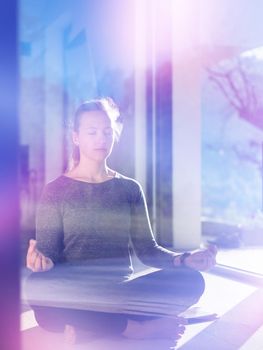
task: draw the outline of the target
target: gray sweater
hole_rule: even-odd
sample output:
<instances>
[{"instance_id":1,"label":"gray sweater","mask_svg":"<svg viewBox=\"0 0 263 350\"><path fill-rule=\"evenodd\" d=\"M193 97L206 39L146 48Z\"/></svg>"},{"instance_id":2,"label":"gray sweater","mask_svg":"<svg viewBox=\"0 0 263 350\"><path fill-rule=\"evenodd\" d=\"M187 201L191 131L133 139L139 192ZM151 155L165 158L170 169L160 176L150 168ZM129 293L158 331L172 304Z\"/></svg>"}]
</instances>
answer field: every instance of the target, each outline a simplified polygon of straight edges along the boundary
<instances>
[{"instance_id":1,"label":"gray sweater","mask_svg":"<svg viewBox=\"0 0 263 350\"><path fill-rule=\"evenodd\" d=\"M134 180L117 173L116 178L100 183L90 183L73 179L62 175L45 186L37 209L36 228L37 247L44 255L52 259L55 264L62 263L67 263L71 265L93 265L107 267L118 266L124 275L128 275L133 271L130 256L130 248L132 247L139 258L144 264L159 268L168 268L173 266L173 259L177 254L158 245L155 240L151 228L145 198L141 186Z\"/></svg>"}]
</instances>

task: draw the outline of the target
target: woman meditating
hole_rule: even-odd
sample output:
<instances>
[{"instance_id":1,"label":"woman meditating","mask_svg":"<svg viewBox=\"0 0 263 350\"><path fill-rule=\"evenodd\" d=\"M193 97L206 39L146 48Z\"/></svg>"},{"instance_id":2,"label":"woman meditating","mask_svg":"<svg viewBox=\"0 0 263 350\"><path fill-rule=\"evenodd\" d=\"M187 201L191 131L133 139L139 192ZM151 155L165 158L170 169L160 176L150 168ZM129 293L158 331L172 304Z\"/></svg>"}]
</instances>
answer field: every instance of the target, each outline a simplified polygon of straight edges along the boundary
<instances>
[{"instance_id":1,"label":"woman meditating","mask_svg":"<svg viewBox=\"0 0 263 350\"><path fill-rule=\"evenodd\" d=\"M181 254L173 252L158 245L153 236L144 195L140 184L133 179L127 177L108 167L107 160L111 153L114 143L120 135L121 127L119 110L111 99L106 98L84 102L77 108L74 119L72 137L73 145L73 163L70 170L45 185L38 207L36 221L36 240L30 240L27 257L27 267L33 271L26 284L28 299L39 325L49 331L64 332L66 339L71 343L77 341L79 334L96 335L121 335L130 338L140 339L164 337L178 339L184 331L185 320L177 315L197 302L204 291L204 281L200 271L207 270L215 264L216 249L211 247ZM136 278L132 278L133 270L131 258L131 248L143 264L159 269ZM41 293L47 298L52 289L57 301L44 302Z\"/></svg>"}]
</instances>

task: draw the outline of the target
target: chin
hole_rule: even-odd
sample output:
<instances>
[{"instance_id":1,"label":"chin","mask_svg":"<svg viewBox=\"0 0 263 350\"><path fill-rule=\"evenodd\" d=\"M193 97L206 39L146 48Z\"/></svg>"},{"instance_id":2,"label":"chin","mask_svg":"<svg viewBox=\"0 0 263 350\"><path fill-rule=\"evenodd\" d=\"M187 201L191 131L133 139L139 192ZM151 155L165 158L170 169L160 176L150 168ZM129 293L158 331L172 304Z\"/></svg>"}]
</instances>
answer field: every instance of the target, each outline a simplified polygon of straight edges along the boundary
<instances>
[{"instance_id":1,"label":"chin","mask_svg":"<svg viewBox=\"0 0 263 350\"><path fill-rule=\"evenodd\" d=\"M108 158L110 154L108 153L103 153L99 154L96 154L92 155L92 159L99 161L103 161L107 159Z\"/></svg>"}]
</instances>

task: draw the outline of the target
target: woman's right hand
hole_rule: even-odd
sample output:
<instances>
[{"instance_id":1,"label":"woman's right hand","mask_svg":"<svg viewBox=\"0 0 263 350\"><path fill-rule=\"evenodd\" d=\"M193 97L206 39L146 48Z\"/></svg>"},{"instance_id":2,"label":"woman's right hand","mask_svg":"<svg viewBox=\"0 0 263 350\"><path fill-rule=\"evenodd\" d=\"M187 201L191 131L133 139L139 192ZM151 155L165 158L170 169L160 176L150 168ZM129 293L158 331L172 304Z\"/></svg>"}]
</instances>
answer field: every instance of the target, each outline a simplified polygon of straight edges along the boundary
<instances>
[{"instance_id":1,"label":"woman's right hand","mask_svg":"<svg viewBox=\"0 0 263 350\"><path fill-rule=\"evenodd\" d=\"M206 271L213 267L216 263L217 247L214 245L209 244L206 248L200 249L197 250L191 253L185 260L185 265L191 268L201 271Z\"/></svg>"},{"instance_id":2,"label":"woman's right hand","mask_svg":"<svg viewBox=\"0 0 263 350\"><path fill-rule=\"evenodd\" d=\"M49 270L53 268L55 266L54 265L53 261L49 258L44 256L36 247L36 240L31 239L29 242L29 245L27 253L26 262L26 266L34 272L44 272Z\"/></svg>"}]
</instances>

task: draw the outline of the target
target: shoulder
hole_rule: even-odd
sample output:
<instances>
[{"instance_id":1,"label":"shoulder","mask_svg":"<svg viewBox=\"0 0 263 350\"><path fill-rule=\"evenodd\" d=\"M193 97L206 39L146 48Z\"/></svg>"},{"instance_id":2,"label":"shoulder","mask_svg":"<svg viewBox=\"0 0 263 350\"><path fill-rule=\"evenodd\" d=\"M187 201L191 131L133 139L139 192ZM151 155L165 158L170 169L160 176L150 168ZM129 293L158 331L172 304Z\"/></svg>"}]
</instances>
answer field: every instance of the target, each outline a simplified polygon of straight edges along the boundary
<instances>
[{"instance_id":1,"label":"shoulder","mask_svg":"<svg viewBox=\"0 0 263 350\"><path fill-rule=\"evenodd\" d=\"M141 197L143 194L142 186L141 185L138 181L133 178L129 177L119 173L116 174L116 179L118 179L122 186L125 187L125 188L129 195L135 198Z\"/></svg>"},{"instance_id":2,"label":"shoulder","mask_svg":"<svg viewBox=\"0 0 263 350\"><path fill-rule=\"evenodd\" d=\"M41 195L42 199L48 199L56 201L56 200L61 199L65 191L68 187L68 185L65 180L63 175L58 177L46 183L42 190L42 194Z\"/></svg>"},{"instance_id":3,"label":"shoulder","mask_svg":"<svg viewBox=\"0 0 263 350\"><path fill-rule=\"evenodd\" d=\"M141 188L141 186L139 182L133 178L126 176L120 173L116 173L116 179L119 179L121 183L122 183L127 186L133 188Z\"/></svg>"}]
</instances>

